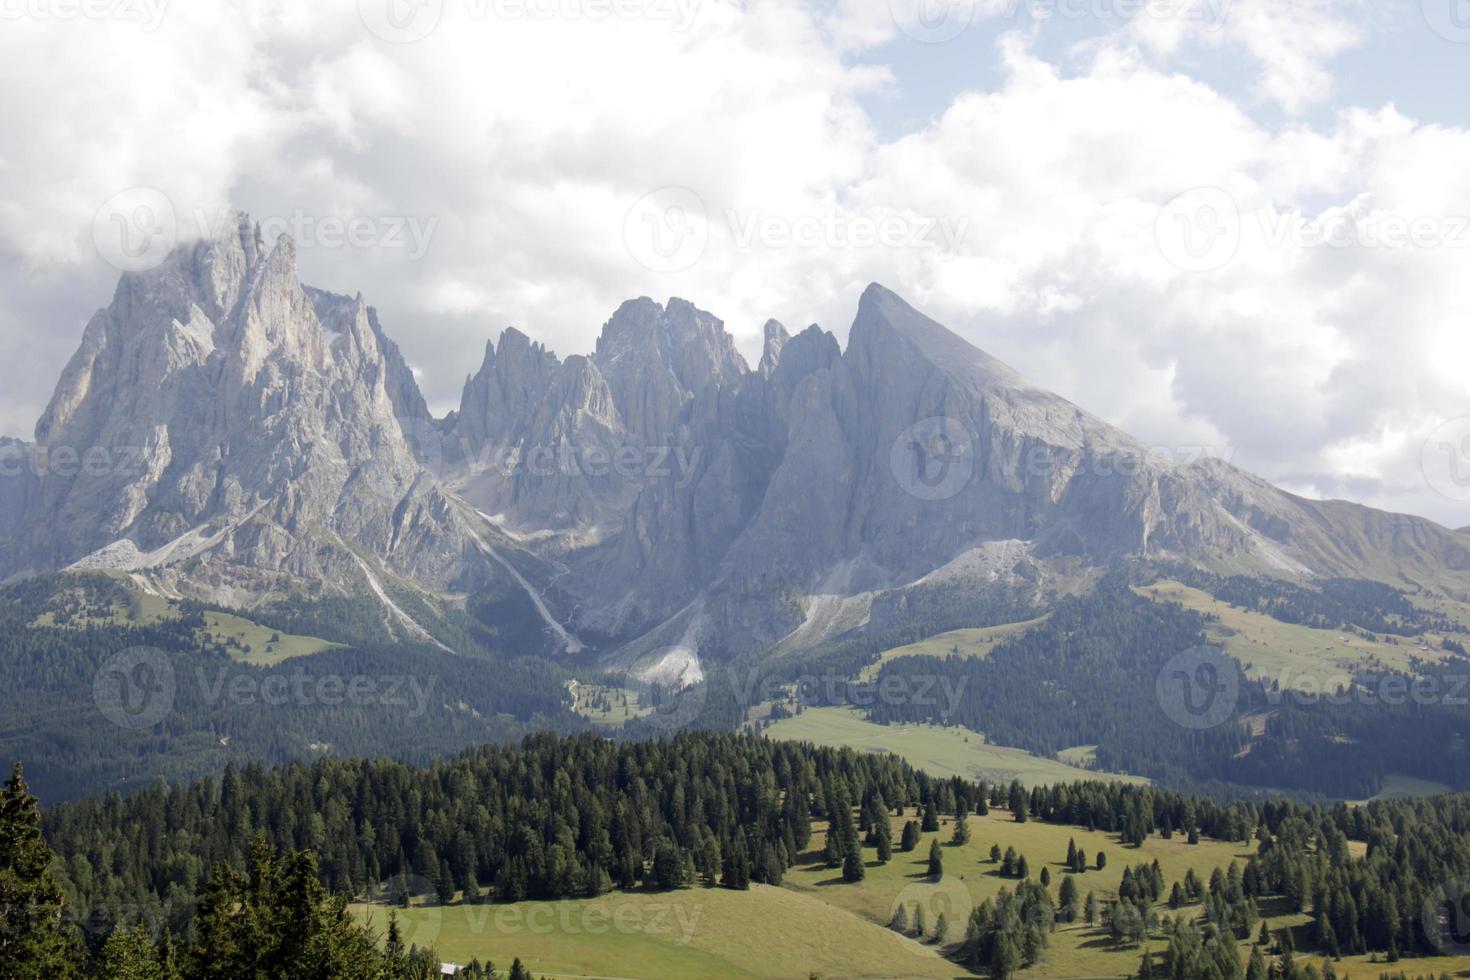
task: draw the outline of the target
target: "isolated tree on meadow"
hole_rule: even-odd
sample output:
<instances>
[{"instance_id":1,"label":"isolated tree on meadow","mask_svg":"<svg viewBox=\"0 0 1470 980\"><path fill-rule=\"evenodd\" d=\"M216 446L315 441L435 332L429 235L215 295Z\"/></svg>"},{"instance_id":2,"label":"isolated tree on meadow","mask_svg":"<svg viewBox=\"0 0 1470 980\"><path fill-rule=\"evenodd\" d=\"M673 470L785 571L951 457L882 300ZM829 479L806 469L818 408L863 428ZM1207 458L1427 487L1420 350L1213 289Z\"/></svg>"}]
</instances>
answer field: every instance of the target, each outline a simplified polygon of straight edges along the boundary
<instances>
[{"instance_id":1,"label":"isolated tree on meadow","mask_svg":"<svg viewBox=\"0 0 1470 980\"><path fill-rule=\"evenodd\" d=\"M936 838L931 843L931 847L929 852L927 872L930 878L939 879L943 874L943 859L942 850Z\"/></svg>"}]
</instances>

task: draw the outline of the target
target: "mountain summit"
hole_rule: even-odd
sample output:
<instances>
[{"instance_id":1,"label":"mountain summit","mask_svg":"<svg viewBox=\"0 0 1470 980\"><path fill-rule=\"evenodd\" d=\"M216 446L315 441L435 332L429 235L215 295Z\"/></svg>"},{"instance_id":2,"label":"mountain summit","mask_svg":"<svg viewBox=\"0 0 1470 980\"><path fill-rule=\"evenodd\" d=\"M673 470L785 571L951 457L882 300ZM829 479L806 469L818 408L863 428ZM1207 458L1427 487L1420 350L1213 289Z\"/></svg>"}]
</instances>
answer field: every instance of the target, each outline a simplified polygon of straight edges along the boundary
<instances>
[{"instance_id":1,"label":"mountain summit","mask_svg":"<svg viewBox=\"0 0 1470 980\"><path fill-rule=\"evenodd\" d=\"M422 631L392 594L452 605L486 586L528 592L557 649L592 647L646 676L691 682L705 660L778 645L800 646L871 621L875 598L942 582L969 589L1004 580L1045 588L1123 559L1186 561L1218 569L1301 578L1349 574L1442 591L1470 592L1470 542L1463 533L1349 504L1296 498L1220 460L1171 460L1014 372L875 283L863 293L846 350L816 325L794 335L771 321L759 366L748 367L719 319L683 300L630 299L605 323L593 354L562 359L514 329L504 331L466 380L458 411L433 420L404 360L365 301L302 286L289 237L269 243L243 214L214 240L178 248L158 270L123 276L110 305L92 317L29 446L7 441L0 450L51 462L0 482L0 575L88 566L124 570L155 591L241 605L301 593L375 596L394 632Z\"/></svg>"}]
</instances>

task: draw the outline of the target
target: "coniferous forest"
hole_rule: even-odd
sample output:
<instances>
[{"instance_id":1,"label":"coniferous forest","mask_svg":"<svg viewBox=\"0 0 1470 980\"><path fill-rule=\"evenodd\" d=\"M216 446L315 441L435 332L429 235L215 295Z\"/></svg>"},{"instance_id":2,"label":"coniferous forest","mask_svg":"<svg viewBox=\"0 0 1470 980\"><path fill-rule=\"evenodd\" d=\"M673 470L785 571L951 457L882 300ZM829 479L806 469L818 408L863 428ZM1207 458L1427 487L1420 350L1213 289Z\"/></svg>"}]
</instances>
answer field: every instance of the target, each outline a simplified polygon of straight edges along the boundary
<instances>
[{"instance_id":1,"label":"coniferous forest","mask_svg":"<svg viewBox=\"0 0 1470 980\"><path fill-rule=\"evenodd\" d=\"M1470 794L1328 807L1283 801L1222 803L1155 788L1091 782L1033 788L930 777L893 758L742 736L684 733L662 740L618 743L592 736L533 736L518 745L479 748L425 768L384 761L325 760L309 766L231 768L223 777L60 805L41 815L18 770L4 794L0 881L6 910L29 910L6 924L10 963L70 963L111 976L409 976L422 952L385 943L345 917L346 900L392 886L470 902L587 897L610 892L776 884L810 847L813 825L828 824L826 860L849 882L862 880L859 847L890 848L887 813L905 806L935 829L938 815L1008 810L1013 818L1089 828L1114 835L1125 851L1153 836L1207 838L1254 846L1252 857L1203 879L1168 882L1148 863L1126 869L1121 890L1104 905L1028 876L1025 856L1007 855L1018 889L974 910L956 955L968 966L1006 977L1038 956L1050 925L1035 934L1036 923L1101 918L1119 932L1162 928L1169 933L1166 976L1253 976L1212 937L1254 935L1260 903L1277 902L1313 916L1313 951L1331 955L1372 952L1393 959L1432 955L1440 946L1423 911L1436 883L1470 872ZM1206 900L1204 917L1158 923L1152 905L1170 894ZM127 956L155 972L108 973L106 965ZM285 964L323 964L295 974ZM930 865L944 858L936 840Z\"/></svg>"}]
</instances>

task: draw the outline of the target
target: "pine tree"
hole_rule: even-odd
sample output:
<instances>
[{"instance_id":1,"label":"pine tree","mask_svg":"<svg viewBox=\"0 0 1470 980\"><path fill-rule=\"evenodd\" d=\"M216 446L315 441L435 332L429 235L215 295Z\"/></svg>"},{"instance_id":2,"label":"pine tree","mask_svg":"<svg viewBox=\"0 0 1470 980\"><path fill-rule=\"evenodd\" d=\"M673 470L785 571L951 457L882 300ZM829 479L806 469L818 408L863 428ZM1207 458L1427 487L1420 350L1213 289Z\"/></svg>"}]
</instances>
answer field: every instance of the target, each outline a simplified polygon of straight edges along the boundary
<instances>
[{"instance_id":1,"label":"pine tree","mask_svg":"<svg viewBox=\"0 0 1470 980\"><path fill-rule=\"evenodd\" d=\"M1069 838L1068 850L1065 863L1068 868L1075 868L1077 860L1077 849L1074 838Z\"/></svg>"},{"instance_id":2,"label":"pine tree","mask_svg":"<svg viewBox=\"0 0 1470 980\"><path fill-rule=\"evenodd\" d=\"M63 894L49 871L53 855L40 834L40 810L37 798L28 791L19 762L0 794L0 959L6 977L15 980L41 980L74 975L79 963L78 950L62 929Z\"/></svg>"},{"instance_id":3,"label":"pine tree","mask_svg":"<svg viewBox=\"0 0 1470 980\"><path fill-rule=\"evenodd\" d=\"M530 971L522 963L518 957L514 959L510 972L508 976L508 980L534 980Z\"/></svg>"},{"instance_id":4,"label":"pine tree","mask_svg":"<svg viewBox=\"0 0 1470 980\"><path fill-rule=\"evenodd\" d=\"M938 810L932 799L924 808L921 829L922 832L937 832L939 829L939 821Z\"/></svg>"},{"instance_id":5,"label":"pine tree","mask_svg":"<svg viewBox=\"0 0 1470 980\"><path fill-rule=\"evenodd\" d=\"M165 961L158 946L145 928L140 926L130 929L118 928L108 937L99 954L100 975L110 980L176 980L180 976L174 964Z\"/></svg>"},{"instance_id":6,"label":"pine tree","mask_svg":"<svg viewBox=\"0 0 1470 980\"><path fill-rule=\"evenodd\" d=\"M907 934L909 930L909 920L906 906L901 901L897 906L891 919L889 925L891 929L902 934Z\"/></svg>"},{"instance_id":7,"label":"pine tree","mask_svg":"<svg viewBox=\"0 0 1470 980\"><path fill-rule=\"evenodd\" d=\"M996 939L991 960L991 977L995 980L1010 980L1021 967L1021 956L1008 932L1002 931Z\"/></svg>"},{"instance_id":8,"label":"pine tree","mask_svg":"<svg viewBox=\"0 0 1470 980\"><path fill-rule=\"evenodd\" d=\"M865 868L857 842L854 838L849 845L842 867L842 875L845 882L852 883L862 881L865 877Z\"/></svg>"},{"instance_id":9,"label":"pine tree","mask_svg":"<svg viewBox=\"0 0 1470 980\"><path fill-rule=\"evenodd\" d=\"M911 852L915 849L920 838L919 826L913 819L905 822L902 832L900 850L904 852Z\"/></svg>"},{"instance_id":10,"label":"pine tree","mask_svg":"<svg viewBox=\"0 0 1470 980\"><path fill-rule=\"evenodd\" d=\"M970 839L970 835L967 817L962 810L957 814L953 834L952 842L958 846L962 846L968 843Z\"/></svg>"},{"instance_id":11,"label":"pine tree","mask_svg":"<svg viewBox=\"0 0 1470 980\"><path fill-rule=\"evenodd\" d=\"M396 959L404 954L405 950L402 939L396 910L390 910L388 928L385 943L385 951L392 958Z\"/></svg>"},{"instance_id":12,"label":"pine tree","mask_svg":"<svg viewBox=\"0 0 1470 980\"><path fill-rule=\"evenodd\" d=\"M1096 856L1096 866L1097 870L1101 871L1105 869L1107 861L1106 856L1102 851L1099 851Z\"/></svg>"},{"instance_id":13,"label":"pine tree","mask_svg":"<svg viewBox=\"0 0 1470 980\"><path fill-rule=\"evenodd\" d=\"M1028 797L1022 784L1018 780L1012 782L1009 793L1009 807L1017 823L1025 823L1028 818Z\"/></svg>"},{"instance_id":14,"label":"pine tree","mask_svg":"<svg viewBox=\"0 0 1470 980\"><path fill-rule=\"evenodd\" d=\"M937 880L943 877L943 859L942 850L937 839L931 841L931 847L929 852L927 872L930 877Z\"/></svg>"},{"instance_id":15,"label":"pine tree","mask_svg":"<svg viewBox=\"0 0 1470 980\"><path fill-rule=\"evenodd\" d=\"M1269 971L1260 944L1252 948L1245 975L1245 980L1268 980Z\"/></svg>"},{"instance_id":16,"label":"pine tree","mask_svg":"<svg viewBox=\"0 0 1470 980\"><path fill-rule=\"evenodd\" d=\"M876 842L877 858L880 864L885 864L892 858L892 850L891 829L886 817L877 825Z\"/></svg>"},{"instance_id":17,"label":"pine tree","mask_svg":"<svg viewBox=\"0 0 1470 980\"><path fill-rule=\"evenodd\" d=\"M941 912L937 919L932 939L937 944L941 944L946 941L949 927L947 917L945 913Z\"/></svg>"},{"instance_id":18,"label":"pine tree","mask_svg":"<svg viewBox=\"0 0 1470 980\"><path fill-rule=\"evenodd\" d=\"M1058 904L1062 921L1071 922L1077 918L1079 911L1079 897L1074 877L1064 875L1059 890Z\"/></svg>"},{"instance_id":19,"label":"pine tree","mask_svg":"<svg viewBox=\"0 0 1470 980\"><path fill-rule=\"evenodd\" d=\"M1045 888L1050 886L1051 880L1051 876L1048 868L1043 865L1039 878L1040 885Z\"/></svg>"}]
</instances>

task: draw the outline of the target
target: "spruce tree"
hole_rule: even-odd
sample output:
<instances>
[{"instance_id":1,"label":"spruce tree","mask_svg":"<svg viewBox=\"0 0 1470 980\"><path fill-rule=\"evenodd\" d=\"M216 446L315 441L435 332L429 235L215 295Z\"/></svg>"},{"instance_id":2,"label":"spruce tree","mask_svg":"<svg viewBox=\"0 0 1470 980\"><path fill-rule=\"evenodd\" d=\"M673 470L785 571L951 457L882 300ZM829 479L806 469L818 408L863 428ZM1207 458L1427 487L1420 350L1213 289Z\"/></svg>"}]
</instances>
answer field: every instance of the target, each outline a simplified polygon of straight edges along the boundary
<instances>
[{"instance_id":1,"label":"spruce tree","mask_svg":"<svg viewBox=\"0 0 1470 980\"><path fill-rule=\"evenodd\" d=\"M865 877L865 867L861 855L860 848L854 838L850 843L843 861L842 874L844 881L851 883L862 881Z\"/></svg>"},{"instance_id":2,"label":"spruce tree","mask_svg":"<svg viewBox=\"0 0 1470 980\"><path fill-rule=\"evenodd\" d=\"M891 929L902 934L907 934L909 930L909 919L906 906L901 902L897 905L889 925Z\"/></svg>"},{"instance_id":3,"label":"spruce tree","mask_svg":"<svg viewBox=\"0 0 1470 980\"><path fill-rule=\"evenodd\" d=\"M1072 876L1064 876L1059 889L1058 903L1061 919L1065 922L1073 922L1079 914L1079 898L1077 886L1075 880Z\"/></svg>"},{"instance_id":4,"label":"spruce tree","mask_svg":"<svg viewBox=\"0 0 1470 980\"><path fill-rule=\"evenodd\" d=\"M1019 780L1012 782L1009 793L1009 807L1017 823L1025 823L1028 818L1028 796Z\"/></svg>"},{"instance_id":5,"label":"spruce tree","mask_svg":"<svg viewBox=\"0 0 1470 980\"><path fill-rule=\"evenodd\" d=\"M1269 970L1259 944L1252 948L1245 974L1245 980L1268 980Z\"/></svg>"},{"instance_id":6,"label":"spruce tree","mask_svg":"<svg viewBox=\"0 0 1470 980\"><path fill-rule=\"evenodd\" d=\"M931 843L928 859L927 874L937 880L943 877L943 859L942 850L936 838Z\"/></svg>"},{"instance_id":7,"label":"spruce tree","mask_svg":"<svg viewBox=\"0 0 1470 980\"><path fill-rule=\"evenodd\" d=\"M140 926L133 928L118 928L111 934L103 945L98 957L101 976L113 980L179 980L180 975L175 964L170 961L166 962L158 946L145 928Z\"/></svg>"},{"instance_id":8,"label":"spruce tree","mask_svg":"<svg viewBox=\"0 0 1470 980\"><path fill-rule=\"evenodd\" d=\"M75 975L79 961L78 950L62 927L63 893L49 871L53 856L40 831L40 808L37 798L28 791L19 762L0 794L0 959L5 977L15 980L47 980Z\"/></svg>"}]
</instances>

